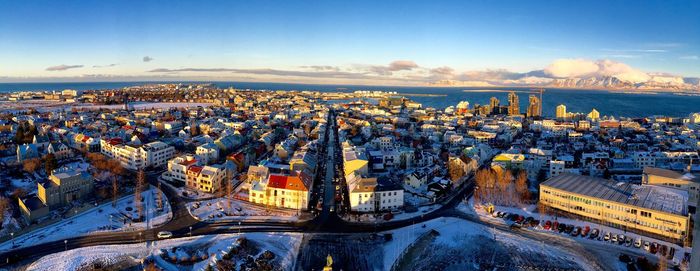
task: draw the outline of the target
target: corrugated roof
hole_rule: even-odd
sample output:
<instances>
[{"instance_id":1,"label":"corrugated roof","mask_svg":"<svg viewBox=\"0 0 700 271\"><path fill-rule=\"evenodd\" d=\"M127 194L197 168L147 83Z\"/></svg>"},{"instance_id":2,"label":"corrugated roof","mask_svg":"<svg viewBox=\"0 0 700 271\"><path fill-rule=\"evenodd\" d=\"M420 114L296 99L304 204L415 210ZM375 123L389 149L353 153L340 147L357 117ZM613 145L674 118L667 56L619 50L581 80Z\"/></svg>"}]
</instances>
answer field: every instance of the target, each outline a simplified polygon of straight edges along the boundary
<instances>
[{"instance_id":1,"label":"corrugated roof","mask_svg":"<svg viewBox=\"0 0 700 271\"><path fill-rule=\"evenodd\" d=\"M617 182L595 177L565 173L549 179L540 185L595 198L660 211L680 215L687 215L687 207L688 195L686 191L651 185L636 185L624 182Z\"/></svg>"}]
</instances>

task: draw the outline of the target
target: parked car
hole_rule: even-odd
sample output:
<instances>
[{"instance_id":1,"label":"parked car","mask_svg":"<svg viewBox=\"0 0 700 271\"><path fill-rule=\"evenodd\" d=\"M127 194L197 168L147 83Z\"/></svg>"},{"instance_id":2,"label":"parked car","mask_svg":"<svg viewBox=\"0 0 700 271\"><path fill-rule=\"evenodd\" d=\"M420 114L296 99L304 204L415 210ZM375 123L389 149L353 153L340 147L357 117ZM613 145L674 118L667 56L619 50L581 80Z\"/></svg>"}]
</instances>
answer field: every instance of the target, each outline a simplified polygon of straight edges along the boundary
<instances>
[{"instance_id":1,"label":"parked car","mask_svg":"<svg viewBox=\"0 0 700 271\"><path fill-rule=\"evenodd\" d=\"M660 250L661 257L662 256L667 256L668 248L666 245L661 245Z\"/></svg>"},{"instance_id":2,"label":"parked car","mask_svg":"<svg viewBox=\"0 0 700 271\"><path fill-rule=\"evenodd\" d=\"M593 239L597 238L599 234L599 230L596 228L597 229L593 229L590 234L589 238L592 239Z\"/></svg>"},{"instance_id":3,"label":"parked car","mask_svg":"<svg viewBox=\"0 0 700 271\"><path fill-rule=\"evenodd\" d=\"M524 216L520 215L519 215L515 221L517 222L521 222L525 219Z\"/></svg>"},{"instance_id":4,"label":"parked car","mask_svg":"<svg viewBox=\"0 0 700 271\"><path fill-rule=\"evenodd\" d=\"M650 242L646 241L645 241L643 245L643 249L648 252L650 251L650 246L651 246Z\"/></svg>"},{"instance_id":5,"label":"parked car","mask_svg":"<svg viewBox=\"0 0 700 271\"><path fill-rule=\"evenodd\" d=\"M606 232L608 233L605 233L604 238L605 241L609 241L611 239L611 235L610 232Z\"/></svg>"},{"instance_id":6,"label":"parked car","mask_svg":"<svg viewBox=\"0 0 700 271\"><path fill-rule=\"evenodd\" d=\"M560 224L559 224L557 229L559 233L561 233L565 231L567 227L567 225L563 223L562 223Z\"/></svg>"},{"instance_id":7,"label":"parked car","mask_svg":"<svg viewBox=\"0 0 700 271\"><path fill-rule=\"evenodd\" d=\"M642 240L641 238L637 238L634 243L634 247L639 248L640 248L642 244Z\"/></svg>"},{"instance_id":8,"label":"parked car","mask_svg":"<svg viewBox=\"0 0 700 271\"><path fill-rule=\"evenodd\" d=\"M569 234L574 230L574 226L572 225L568 225L566 228L565 233Z\"/></svg>"},{"instance_id":9,"label":"parked car","mask_svg":"<svg viewBox=\"0 0 700 271\"><path fill-rule=\"evenodd\" d=\"M612 234L610 239L612 243L617 243L618 241L618 236L614 234Z\"/></svg>"},{"instance_id":10,"label":"parked car","mask_svg":"<svg viewBox=\"0 0 700 271\"><path fill-rule=\"evenodd\" d=\"M658 252L659 246L657 243L653 242L651 245L650 249L650 253L655 254Z\"/></svg>"},{"instance_id":11,"label":"parked car","mask_svg":"<svg viewBox=\"0 0 700 271\"><path fill-rule=\"evenodd\" d=\"M534 219L530 221L530 227L536 227L538 226L540 222L539 220L534 220Z\"/></svg>"},{"instance_id":12,"label":"parked car","mask_svg":"<svg viewBox=\"0 0 700 271\"><path fill-rule=\"evenodd\" d=\"M581 231L581 227L580 226L576 226L578 227L575 227L571 233L571 236L575 237L579 235Z\"/></svg>"},{"instance_id":13,"label":"parked car","mask_svg":"<svg viewBox=\"0 0 700 271\"><path fill-rule=\"evenodd\" d=\"M559 224L559 222L558 221L554 221L552 224L552 225L551 229L554 230L558 230Z\"/></svg>"},{"instance_id":14,"label":"parked car","mask_svg":"<svg viewBox=\"0 0 700 271\"><path fill-rule=\"evenodd\" d=\"M618 244L620 244L620 245L624 243L625 241L625 236L623 234L619 234L617 240L618 238Z\"/></svg>"},{"instance_id":15,"label":"parked car","mask_svg":"<svg viewBox=\"0 0 700 271\"><path fill-rule=\"evenodd\" d=\"M586 237L590 231L590 227L589 226L585 226L582 231L581 234L582 237Z\"/></svg>"},{"instance_id":16,"label":"parked car","mask_svg":"<svg viewBox=\"0 0 700 271\"><path fill-rule=\"evenodd\" d=\"M161 231L157 233L157 237L160 239L165 239L170 238L172 237L172 233L167 231Z\"/></svg>"},{"instance_id":17,"label":"parked car","mask_svg":"<svg viewBox=\"0 0 700 271\"><path fill-rule=\"evenodd\" d=\"M626 238L625 241L625 246L629 247L631 246L633 242L631 238Z\"/></svg>"},{"instance_id":18,"label":"parked car","mask_svg":"<svg viewBox=\"0 0 700 271\"><path fill-rule=\"evenodd\" d=\"M543 227L546 230L550 230L550 229L552 225L551 221L547 220L549 221L546 221Z\"/></svg>"}]
</instances>

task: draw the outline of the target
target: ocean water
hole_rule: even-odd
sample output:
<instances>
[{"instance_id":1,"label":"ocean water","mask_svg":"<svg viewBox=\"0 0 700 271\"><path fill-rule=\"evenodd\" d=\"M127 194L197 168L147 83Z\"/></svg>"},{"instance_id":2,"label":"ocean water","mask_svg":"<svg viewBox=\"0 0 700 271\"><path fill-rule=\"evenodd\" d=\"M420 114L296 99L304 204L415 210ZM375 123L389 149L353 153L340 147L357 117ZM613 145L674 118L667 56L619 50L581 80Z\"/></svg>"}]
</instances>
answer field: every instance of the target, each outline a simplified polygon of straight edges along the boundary
<instances>
[{"instance_id":1,"label":"ocean water","mask_svg":"<svg viewBox=\"0 0 700 271\"><path fill-rule=\"evenodd\" d=\"M543 115L548 116L554 116L556 105L565 104L568 112L577 112L588 113L594 108L598 110L601 115L633 117L643 117L657 115L684 117L695 112L700 112L700 96L683 96L670 93L646 94L632 94L608 91L579 89L559 89L547 88L543 96ZM422 103L425 107L444 108L448 106L454 106L461 101L468 101L470 105L479 104L488 104L490 97L497 97L504 106L507 102L507 90L515 90L519 97L521 112L525 112L530 94L538 95L530 88L476 88L454 87L445 88L429 87L399 87L377 86L343 85L320 85L277 83L227 82L213 82L221 88L233 87L242 89L269 90L303 90L351 92L357 90L373 90L394 91L407 94L436 94L441 96L408 96L412 100ZM166 83L164 82L90 82L86 83L0 83L0 92L76 89L80 90L117 88L140 85L147 83Z\"/></svg>"}]
</instances>

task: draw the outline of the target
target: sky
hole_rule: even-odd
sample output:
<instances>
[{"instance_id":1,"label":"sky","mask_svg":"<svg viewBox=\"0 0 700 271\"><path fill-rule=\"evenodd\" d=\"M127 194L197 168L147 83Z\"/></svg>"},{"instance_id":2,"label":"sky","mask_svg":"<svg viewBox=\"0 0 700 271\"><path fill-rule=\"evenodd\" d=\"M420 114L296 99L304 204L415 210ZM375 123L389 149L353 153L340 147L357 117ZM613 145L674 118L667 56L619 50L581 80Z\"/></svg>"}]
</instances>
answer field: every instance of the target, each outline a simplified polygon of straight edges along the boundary
<instances>
[{"instance_id":1,"label":"sky","mask_svg":"<svg viewBox=\"0 0 700 271\"><path fill-rule=\"evenodd\" d=\"M0 0L0 82L62 81L100 81L182 79L331 83L418 85L447 80L465 82L505 82L509 80L542 80L555 78L626 74L625 79L650 80L655 75L682 77L700 77L700 1L361 1L12 1Z\"/></svg>"}]
</instances>

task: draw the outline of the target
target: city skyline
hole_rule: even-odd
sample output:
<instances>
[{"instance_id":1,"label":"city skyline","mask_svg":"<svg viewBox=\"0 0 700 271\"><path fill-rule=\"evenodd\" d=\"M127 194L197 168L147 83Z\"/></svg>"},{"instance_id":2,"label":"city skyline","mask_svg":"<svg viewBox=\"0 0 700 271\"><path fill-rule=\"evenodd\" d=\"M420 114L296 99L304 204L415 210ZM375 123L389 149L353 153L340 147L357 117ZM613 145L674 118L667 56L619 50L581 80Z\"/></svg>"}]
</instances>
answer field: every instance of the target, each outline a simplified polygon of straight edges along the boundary
<instances>
[{"instance_id":1,"label":"city skyline","mask_svg":"<svg viewBox=\"0 0 700 271\"><path fill-rule=\"evenodd\" d=\"M246 4L218 2L205 7L190 3L136 2L67 3L35 2L4 2L0 22L0 60L0 82L113 81L172 80L237 81L387 85L431 85L498 86L550 84L555 79L613 77L633 83L654 82L658 83L681 82L697 85L699 75L700 35L687 27L697 23L698 3L689 2L669 6L663 2L599 2L577 3L445 3L441 6L412 3L401 6L379 3L361 3L353 6L324 2L298 3L275 2Z\"/></svg>"}]
</instances>

